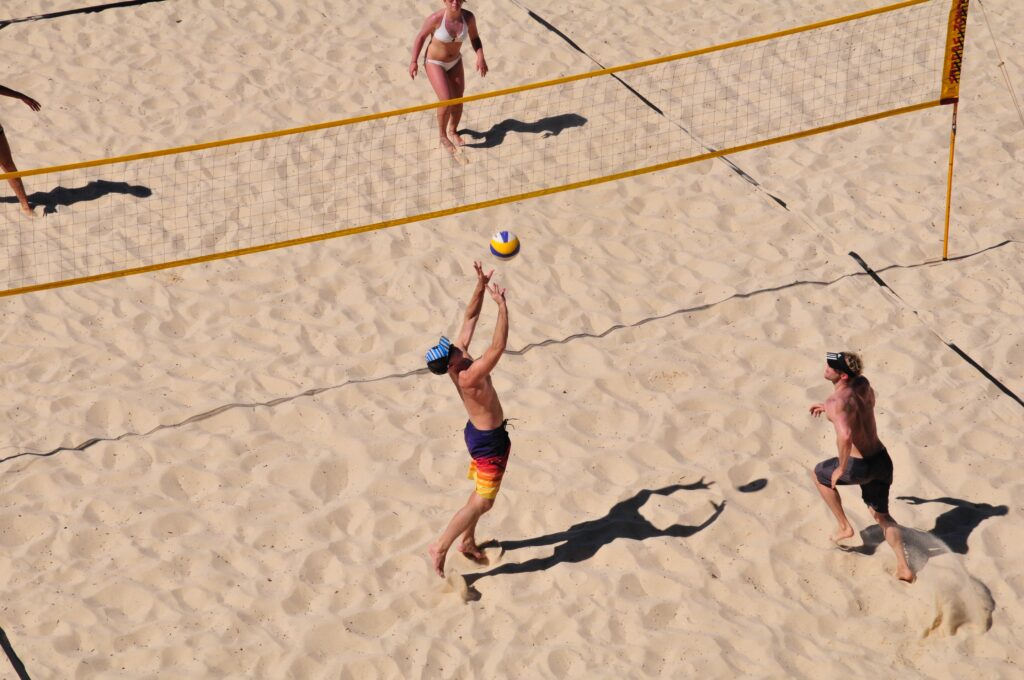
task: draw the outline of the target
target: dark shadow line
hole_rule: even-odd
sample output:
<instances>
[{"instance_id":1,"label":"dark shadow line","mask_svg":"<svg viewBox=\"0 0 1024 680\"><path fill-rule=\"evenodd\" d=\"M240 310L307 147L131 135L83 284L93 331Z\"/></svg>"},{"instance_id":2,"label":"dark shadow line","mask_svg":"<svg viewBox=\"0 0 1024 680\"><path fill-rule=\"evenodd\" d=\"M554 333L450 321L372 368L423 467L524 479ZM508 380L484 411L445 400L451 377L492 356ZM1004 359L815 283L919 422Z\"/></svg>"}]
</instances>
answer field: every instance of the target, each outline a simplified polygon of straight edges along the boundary
<instances>
[{"instance_id":1,"label":"dark shadow line","mask_svg":"<svg viewBox=\"0 0 1024 680\"><path fill-rule=\"evenodd\" d=\"M6 20L0 20L0 30L12 24L18 23L51 19L63 17L77 14L96 13L111 9L142 5L157 2L163 2L166 0L121 0L123 1L109 3L81 8L66 10L21 18L10 19Z\"/></svg>"},{"instance_id":2,"label":"dark shadow line","mask_svg":"<svg viewBox=\"0 0 1024 680\"><path fill-rule=\"evenodd\" d=\"M527 547L538 547L559 543L548 557L532 559L520 562L502 564L485 572L465 575L467 585L472 587L474 583L487 576L543 571L562 563L579 563L591 558L605 546L619 539L642 541L651 538L687 538L703 530L715 522L725 509L726 500L719 503L709 502L714 511L704 521L696 525L674 524L661 530L649 522L639 510L654 495L668 496L680 490L702 490L710 488L711 482L705 482L703 476L699 481L688 484L674 484L658 489L643 489L632 497L616 503L603 517L575 524L567 530L528 539L497 542L505 552Z\"/></svg>"},{"instance_id":3,"label":"dark shadow line","mask_svg":"<svg viewBox=\"0 0 1024 680\"><path fill-rule=\"evenodd\" d=\"M971 357L954 343L943 340L944 343L958 355L1001 391L1015 401L1024 408L1024 400L1014 392L1005 384ZM902 301L902 299L856 252L851 251L849 254L879 286L885 288ZM1011 243L1020 243L1012 238L972 254L973 255ZM953 259L960 260L967 256L961 256Z\"/></svg>"},{"instance_id":4,"label":"dark shadow line","mask_svg":"<svg viewBox=\"0 0 1024 680\"><path fill-rule=\"evenodd\" d=\"M954 343L945 343L964 360L1005 394L1018 403L1020 406L1024 407L1024 400L982 366Z\"/></svg>"},{"instance_id":5,"label":"dark shadow line","mask_svg":"<svg viewBox=\"0 0 1024 680\"><path fill-rule=\"evenodd\" d=\"M571 48L580 52L603 69L607 68L602 63L589 54L569 37L557 29L546 19L533 10L527 8L526 13L539 24L569 44ZM654 102L638 92L628 83L616 74L608 74L642 101L653 111L659 116L665 116L665 112L657 108Z\"/></svg>"},{"instance_id":6,"label":"dark shadow line","mask_svg":"<svg viewBox=\"0 0 1024 680\"><path fill-rule=\"evenodd\" d=\"M374 378L352 379L336 385L314 388L289 396L276 398L265 402L235 403L225 404L175 423L159 425L144 433L128 432L112 437L98 437L89 439L76 446L61 446L47 452L21 452L0 459L0 464L22 457L50 457L65 451L81 452L100 442L114 442L129 438L145 437L165 429L174 429L211 418L230 410L240 408L272 407L304 397L309 397L354 384L370 383L427 373L428 369L422 368L402 373L395 373Z\"/></svg>"},{"instance_id":7,"label":"dark shadow line","mask_svg":"<svg viewBox=\"0 0 1024 680\"><path fill-rule=\"evenodd\" d=\"M176 428L210 418L230 409L239 408L271 407L306 396L315 396L323 392L338 389L352 384L369 383L428 373L426 367L399 373L395 373L374 378L354 379L335 385L310 389L297 394L264 402L242 403L230 403L196 415L176 423L160 425L144 433L129 432L113 437L91 438L76 446L59 447L47 452L21 452L0 459L0 464L25 456L40 457L49 457L64 451L83 451L97 443L119 441L126 438L147 436L160 430ZM645 318L631 324L616 324L599 333L581 332L559 339L550 339L528 344L517 350L506 350L505 354L520 356L533 349L553 344L564 344L577 339L586 338L601 339L615 331L640 326L680 314L705 311L734 299L744 299L793 287L810 285L826 287L847 278L865 276L864 272L843 275L829 281L809 281L801 280L777 286L764 288L745 293L737 293L718 301L692 307L679 309L660 315ZM955 258L950 258L947 262L969 258L1011 243L1021 243L1014 240L1006 240L1001 243ZM879 271L885 271L896 268L909 269L932 265L945 265L943 261L930 261L908 265L892 264Z\"/></svg>"},{"instance_id":8,"label":"dark shadow line","mask_svg":"<svg viewBox=\"0 0 1024 680\"><path fill-rule=\"evenodd\" d=\"M671 120L659 107L633 87L617 74L608 74L617 81L647 106L687 134L706 151L711 152L717 151L696 138L682 122ZM512 0L516 4L526 10L529 16L570 45L574 49L578 51L603 69L608 68L587 52L566 34L531 10ZM750 184L763 190L765 194L785 210L789 211L786 201L766 191L760 183L727 156L719 156L718 159L727 164L733 171Z\"/></svg>"},{"instance_id":9,"label":"dark shadow line","mask_svg":"<svg viewBox=\"0 0 1024 680\"><path fill-rule=\"evenodd\" d=\"M0 626L0 646L4 651L18 676L19 680L31 680L24 665L14 650L5 631Z\"/></svg>"},{"instance_id":10,"label":"dark shadow line","mask_svg":"<svg viewBox=\"0 0 1024 680\"><path fill-rule=\"evenodd\" d=\"M549 339L529 344L518 350L506 350L506 354L521 355L534 348L554 344L564 344L575 339L586 338L602 339L614 331L642 326L648 323L681 314L704 311L735 299L743 299L766 293L777 292L788 288L802 286L830 286L844 279L870 275L880 281L875 271L871 270L864 273L855 273L845 274L828 281L800 280L777 286L764 288L744 293L736 293L720 300L692 307L676 309L661 315L651 316L629 324L616 324L599 333L583 332L567 336L561 339ZM878 271L884 272L893 269L912 269L927 266L944 264L944 261L928 261L909 265L892 264ZM956 259L966 259L1017 241L1006 240L1000 243L963 256Z\"/></svg>"}]
</instances>

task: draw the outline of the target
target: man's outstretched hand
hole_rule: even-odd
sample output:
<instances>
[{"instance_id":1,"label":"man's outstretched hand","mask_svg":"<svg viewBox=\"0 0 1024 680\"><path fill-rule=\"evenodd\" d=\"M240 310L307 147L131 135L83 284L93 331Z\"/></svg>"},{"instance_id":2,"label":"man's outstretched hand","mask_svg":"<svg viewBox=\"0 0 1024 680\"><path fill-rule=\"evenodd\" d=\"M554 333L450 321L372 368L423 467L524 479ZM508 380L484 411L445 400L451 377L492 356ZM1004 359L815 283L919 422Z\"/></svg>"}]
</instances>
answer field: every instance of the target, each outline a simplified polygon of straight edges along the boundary
<instances>
[{"instance_id":1,"label":"man's outstretched hand","mask_svg":"<svg viewBox=\"0 0 1024 680\"><path fill-rule=\"evenodd\" d=\"M505 297L506 292L506 288L499 287L497 284L494 284L490 286L489 285L488 290L496 303L500 304L504 304L506 300Z\"/></svg>"},{"instance_id":2,"label":"man's outstretched hand","mask_svg":"<svg viewBox=\"0 0 1024 680\"><path fill-rule=\"evenodd\" d=\"M494 273L494 268L488 273L484 275L482 264L478 261L474 261L474 266L478 279L478 285L482 285L486 287Z\"/></svg>"}]
</instances>

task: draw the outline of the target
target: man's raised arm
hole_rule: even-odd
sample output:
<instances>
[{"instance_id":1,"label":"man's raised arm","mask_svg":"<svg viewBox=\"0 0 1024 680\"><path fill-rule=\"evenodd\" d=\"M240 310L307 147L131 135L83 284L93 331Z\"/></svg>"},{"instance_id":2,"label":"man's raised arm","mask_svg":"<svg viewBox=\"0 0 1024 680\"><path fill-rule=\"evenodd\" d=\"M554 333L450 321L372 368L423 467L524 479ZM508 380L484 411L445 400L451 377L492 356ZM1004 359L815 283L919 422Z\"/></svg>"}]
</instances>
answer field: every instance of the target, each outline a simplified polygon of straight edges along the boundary
<instances>
[{"instance_id":1,"label":"man's raised arm","mask_svg":"<svg viewBox=\"0 0 1024 680\"><path fill-rule=\"evenodd\" d=\"M498 316L491 344L479 359L475 361L465 372L471 381L481 380L491 372L504 352L507 344L509 328L508 314L505 296L506 290L495 285L487 288L498 307Z\"/></svg>"},{"instance_id":2,"label":"man's raised arm","mask_svg":"<svg viewBox=\"0 0 1024 680\"><path fill-rule=\"evenodd\" d=\"M477 276L477 283L465 313L463 324L457 337L456 345L467 351L472 340L482 307L483 296L494 270L485 275L480 262L474 261L474 266Z\"/></svg>"}]
</instances>

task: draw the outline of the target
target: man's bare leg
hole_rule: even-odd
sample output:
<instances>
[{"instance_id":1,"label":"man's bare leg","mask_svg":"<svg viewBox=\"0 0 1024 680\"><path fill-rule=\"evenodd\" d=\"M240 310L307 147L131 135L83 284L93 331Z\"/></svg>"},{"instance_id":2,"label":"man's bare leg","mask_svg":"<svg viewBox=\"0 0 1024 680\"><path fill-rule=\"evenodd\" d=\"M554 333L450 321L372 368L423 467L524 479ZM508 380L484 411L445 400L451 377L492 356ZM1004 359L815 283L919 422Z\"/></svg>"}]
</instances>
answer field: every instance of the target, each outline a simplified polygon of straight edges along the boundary
<instances>
[{"instance_id":1,"label":"man's bare leg","mask_svg":"<svg viewBox=\"0 0 1024 680\"><path fill-rule=\"evenodd\" d=\"M16 172L17 168L13 160L11 150L7 139L4 133L0 130L0 167L5 172ZM21 206L22 211L28 215L34 216L34 211L28 200L22 179L20 177L8 180Z\"/></svg>"},{"instance_id":2,"label":"man's bare leg","mask_svg":"<svg viewBox=\"0 0 1024 680\"><path fill-rule=\"evenodd\" d=\"M475 525L481 515L491 508L493 500L485 499L474 493L463 507L455 513L448 526L437 542L428 547L428 553L435 571L439 577L444 578L444 566L447 553L455 539L470 527Z\"/></svg>"},{"instance_id":3,"label":"man's bare leg","mask_svg":"<svg viewBox=\"0 0 1024 680\"><path fill-rule=\"evenodd\" d=\"M843 509L839 492L832 488L821 484L812 470L811 476L818 491L821 496L838 521L838 529L831 537L832 541L836 542L854 536L854 531Z\"/></svg>"},{"instance_id":4,"label":"man's bare leg","mask_svg":"<svg viewBox=\"0 0 1024 680\"><path fill-rule=\"evenodd\" d=\"M910 583L915 582L916 576L909 564L906 555L900 527L890 514L882 513L872 510L875 519L882 528L885 539L896 555L897 565L896 575L900 580Z\"/></svg>"},{"instance_id":5,"label":"man's bare leg","mask_svg":"<svg viewBox=\"0 0 1024 680\"><path fill-rule=\"evenodd\" d=\"M467 557L475 561L482 562L486 562L486 556L480 549L475 538L475 529L479 516L472 523L461 535L459 542L458 550ZM467 502L468 503L473 501L474 491Z\"/></svg>"}]
</instances>

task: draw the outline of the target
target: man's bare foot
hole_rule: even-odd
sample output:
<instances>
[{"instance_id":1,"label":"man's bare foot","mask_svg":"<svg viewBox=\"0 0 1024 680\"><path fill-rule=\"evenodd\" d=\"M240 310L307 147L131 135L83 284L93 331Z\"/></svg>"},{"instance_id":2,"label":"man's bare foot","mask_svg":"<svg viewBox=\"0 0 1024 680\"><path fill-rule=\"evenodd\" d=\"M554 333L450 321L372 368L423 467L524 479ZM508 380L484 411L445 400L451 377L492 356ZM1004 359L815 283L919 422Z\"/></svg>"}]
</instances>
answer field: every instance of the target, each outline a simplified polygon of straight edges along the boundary
<instances>
[{"instance_id":1,"label":"man's bare foot","mask_svg":"<svg viewBox=\"0 0 1024 680\"><path fill-rule=\"evenodd\" d=\"M476 562L486 564L488 560L486 556L473 541L463 541L458 548L459 552L468 558Z\"/></svg>"},{"instance_id":2,"label":"man's bare foot","mask_svg":"<svg viewBox=\"0 0 1024 680\"><path fill-rule=\"evenodd\" d=\"M449 153L454 155L456 152L456 147L452 143L447 137L442 136L440 139L441 147Z\"/></svg>"},{"instance_id":3,"label":"man's bare foot","mask_svg":"<svg viewBox=\"0 0 1024 680\"><path fill-rule=\"evenodd\" d=\"M914 583L916 579L916 575L912 569L908 566L906 567L898 567L896 573L897 578L902 581L909 583Z\"/></svg>"},{"instance_id":4,"label":"man's bare foot","mask_svg":"<svg viewBox=\"0 0 1024 680\"><path fill-rule=\"evenodd\" d=\"M440 578L444 578L445 553L440 552L437 546L432 544L428 548L428 553L436 573Z\"/></svg>"},{"instance_id":5,"label":"man's bare foot","mask_svg":"<svg viewBox=\"0 0 1024 680\"><path fill-rule=\"evenodd\" d=\"M455 145L460 146L464 146L465 142L455 129L448 129L448 137Z\"/></svg>"},{"instance_id":6,"label":"man's bare foot","mask_svg":"<svg viewBox=\"0 0 1024 680\"><path fill-rule=\"evenodd\" d=\"M833 542L838 542L845 539L851 538L854 534L852 527L848 526L844 528L841 527L830 537Z\"/></svg>"}]
</instances>

